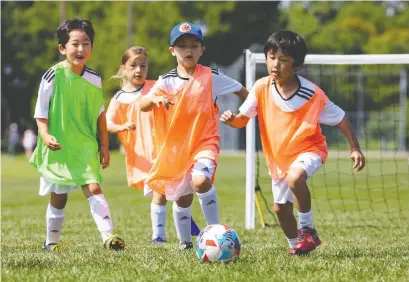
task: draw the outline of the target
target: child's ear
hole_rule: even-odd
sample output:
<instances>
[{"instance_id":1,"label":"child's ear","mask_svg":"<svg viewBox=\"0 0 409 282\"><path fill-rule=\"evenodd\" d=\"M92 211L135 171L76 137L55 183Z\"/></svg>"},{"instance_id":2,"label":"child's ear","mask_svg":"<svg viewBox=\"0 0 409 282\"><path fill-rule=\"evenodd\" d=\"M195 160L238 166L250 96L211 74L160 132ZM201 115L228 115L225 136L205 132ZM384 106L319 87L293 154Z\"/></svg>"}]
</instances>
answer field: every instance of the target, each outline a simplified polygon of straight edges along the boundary
<instances>
[{"instance_id":1,"label":"child's ear","mask_svg":"<svg viewBox=\"0 0 409 282\"><path fill-rule=\"evenodd\" d=\"M175 51L173 46L171 46L170 45L169 50L173 57L174 56L176 55L175 52Z\"/></svg>"},{"instance_id":2,"label":"child's ear","mask_svg":"<svg viewBox=\"0 0 409 282\"><path fill-rule=\"evenodd\" d=\"M206 47L202 45L201 50L201 54L203 54L206 49Z\"/></svg>"},{"instance_id":3,"label":"child's ear","mask_svg":"<svg viewBox=\"0 0 409 282\"><path fill-rule=\"evenodd\" d=\"M62 55L66 55L66 51L65 47L61 44L59 44L58 47L59 51Z\"/></svg>"}]
</instances>

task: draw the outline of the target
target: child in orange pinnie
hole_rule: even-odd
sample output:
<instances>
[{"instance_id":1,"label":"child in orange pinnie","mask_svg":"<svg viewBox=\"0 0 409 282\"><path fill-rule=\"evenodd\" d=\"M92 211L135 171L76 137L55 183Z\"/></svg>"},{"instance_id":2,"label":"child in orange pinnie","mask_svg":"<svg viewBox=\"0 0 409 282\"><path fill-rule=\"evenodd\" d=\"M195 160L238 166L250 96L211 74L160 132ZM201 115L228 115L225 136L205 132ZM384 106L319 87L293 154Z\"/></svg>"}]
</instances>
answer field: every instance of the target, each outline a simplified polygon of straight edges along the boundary
<instances>
[{"instance_id":1,"label":"child in orange pinnie","mask_svg":"<svg viewBox=\"0 0 409 282\"><path fill-rule=\"evenodd\" d=\"M267 69L270 75L258 80L255 84L246 100L240 108L240 113L236 115L229 110L222 114L220 120L229 125L236 128L243 128L250 119L258 115L261 138L264 154L272 181L272 189L275 203L274 208L290 246L290 255L302 255L314 250L321 242L313 225L310 193L306 182L325 162L328 154L326 140L321 131L319 123L339 127L349 142L351 149L351 158L354 162L353 168L359 171L365 166L365 160L352 127L344 111L330 101L322 90L312 82L296 74L297 70L301 68L307 53L307 47L302 37L292 31L280 31L270 36L266 42L264 48ZM297 231L297 223L293 213L293 202L296 203L301 228Z\"/></svg>"},{"instance_id":2,"label":"child in orange pinnie","mask_svg":"<svg viewBox=\"0 0 409 282\"><path fill-rule=\"evenodd\" d=\"M165 195L167 199L174 201L173 208L174 218L181 249L191 249L193 246L190 234L191 205L195 191L198 196L200 204L208 225L219 223L218 201L215 188L213 184L219 151L218 114L217 97L225 94L234 93L244 100L247 96L248 92L240 83L224 75L216 69L199 65L198 61L205 50L202 33L199 26L186 21L175 26L171 31L169 52L177 59L177 67L160 77L147 96L142 99L141 106L141 111L148 111L153 110L155 118L154 120L155 139L158 154L146 182L151 189Z\"/></svg>"},{"instance_id":3,"label":"child in orange pinnie","mask_svg":"<svg viewBox=\"0 0 409 282\"><path fill-rule=\"evenodd\" d=\"M140 112L140 104L142 97L148 93L155 81L150 80L146 80L148 69L148 55L145 48L137 46L133 46L126 50L122 57L121 65L116 75L112 77L121 81L121 88L114 96L111 100L107 113L107 128L112 133L117 133L126 153L126 166L128 186L134 187L138 189L144 189L144 194L147 195L153 194L151 205L152 243L162 243L166 242L166 234L165 230L166 216L166 197L155 191L151 190L144 185L144 181L152 165L153 161L156 157L156 152L154 144L154 139L152 135L153 119L153 112ZM196 235L200 230L194 230L192 235ZM196 224L192 221L194 228Z\"/></svg>"}]
</instances>

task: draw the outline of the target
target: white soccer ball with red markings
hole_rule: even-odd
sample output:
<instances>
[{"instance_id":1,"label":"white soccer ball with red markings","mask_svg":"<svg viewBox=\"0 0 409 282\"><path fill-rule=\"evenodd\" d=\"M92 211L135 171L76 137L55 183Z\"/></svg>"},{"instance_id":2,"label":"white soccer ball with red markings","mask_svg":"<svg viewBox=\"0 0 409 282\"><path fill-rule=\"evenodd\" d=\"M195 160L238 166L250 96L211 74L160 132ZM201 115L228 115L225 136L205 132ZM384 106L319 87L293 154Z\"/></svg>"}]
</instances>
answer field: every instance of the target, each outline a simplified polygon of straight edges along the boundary
<instances>
[{"instance_id":1,"label":"white soccer ball with red markings","mask_svg":"<svg viewBox=\"0 0 409 282\"><path fill-rule=\"evenodd\" d=\"M239 258L240 252L240 240L235 230L231 229L229 226L220 224L213 224L215 225L210 225L204 228L197 237L196 242L196 253L198 257L201 262L212 262L221 261L226 263L235 261Z\"/></svg>"}]
</instances>

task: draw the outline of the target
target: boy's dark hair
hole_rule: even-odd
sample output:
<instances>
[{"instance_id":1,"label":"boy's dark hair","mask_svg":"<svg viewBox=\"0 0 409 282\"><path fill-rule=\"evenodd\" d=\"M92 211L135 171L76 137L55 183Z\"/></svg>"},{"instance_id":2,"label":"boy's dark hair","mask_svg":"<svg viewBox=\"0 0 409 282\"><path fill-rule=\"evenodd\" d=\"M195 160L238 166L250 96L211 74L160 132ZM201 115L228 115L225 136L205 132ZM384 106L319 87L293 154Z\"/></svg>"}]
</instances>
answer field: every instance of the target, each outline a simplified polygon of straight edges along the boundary
<instances>
[{"instance_id":1,"label":"boy's dark hair","mask_svg":"<svg viewBox=\"0 0 409 282\"><path fill-rule=\"evenodd\" d=\"M302 66L304 62L305 57L308 51L306 44L304 40L301 36L294 32L285 30L283 30L275 33L270 36L265 43L264 48L264 53L267 58L267 52L271 51L274 53L280 48L283 53L288 56L292 57L294 60L294 66Z\"/></svg>"},{"instance_id":2,"label":"boy's dark hair","mask_svg":"<svg viewBox=\"0 0 409 282\"><path fill-rule=\"evenodd\" d=\"M60 24L56 31L56 35L58 40L58 44L60 44L65 48L66 43L69 41L69 33L74 30L81 30L85 32L91 40L91 44L93 44L94 36L95 36L95 32L90 21L86 20L74 19L72 20L67 20Z\"/></svg>"}]
</instances>

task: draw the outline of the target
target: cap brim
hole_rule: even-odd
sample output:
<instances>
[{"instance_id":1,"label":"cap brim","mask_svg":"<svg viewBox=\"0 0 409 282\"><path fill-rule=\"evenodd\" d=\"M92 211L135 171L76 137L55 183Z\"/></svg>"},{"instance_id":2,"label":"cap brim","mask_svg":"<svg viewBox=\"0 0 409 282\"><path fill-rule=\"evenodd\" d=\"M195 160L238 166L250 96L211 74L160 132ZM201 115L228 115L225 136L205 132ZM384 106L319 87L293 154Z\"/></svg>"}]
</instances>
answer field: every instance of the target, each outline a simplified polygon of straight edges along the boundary
<instances>
[{"instance_id":1,"label":"cap brim","mask_svg":"<svg viewBox=\"0 0 409 282\"><path fill-rule=\"evenodd\" d=\"M203 39L203 38L200 37L195 34L187 32L183 34L182 34L175 38L171 44L172 47L176 41L180 38L184 36L189 35L195 37L201 41L202 43Z\"/></svg>"}]
</instances>

